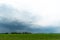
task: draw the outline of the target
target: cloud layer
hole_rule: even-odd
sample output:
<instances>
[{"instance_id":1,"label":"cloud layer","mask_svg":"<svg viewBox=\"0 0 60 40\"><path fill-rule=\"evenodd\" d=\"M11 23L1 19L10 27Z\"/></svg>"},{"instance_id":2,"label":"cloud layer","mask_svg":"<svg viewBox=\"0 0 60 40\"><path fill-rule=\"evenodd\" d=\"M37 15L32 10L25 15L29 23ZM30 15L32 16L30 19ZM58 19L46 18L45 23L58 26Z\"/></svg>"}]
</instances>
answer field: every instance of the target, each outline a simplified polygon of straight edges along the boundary
<instances>
[{"instance_id":1,"label":"cloud layer","mask_svg":"<svg viewBox=\"0 0 60 40\"><path fill-rule=\"evenodd\" d=\"M21 11L16 9L11 6L5 4L1 4L0 7L0 33L3 32L8 32L17 31L15 32L26 31L33 32L38 33L36 32L43 33L60 33L59 31L60 27L56 27L58 26L54 27L56 26L43 26L33 24L37 22L36 21L40 18L35 17L37 16L32 15L32 13L25 10Z\"/></svg>"},{"instance_id":2,"label":"cloud layer","mask_svg":"<svg viewBox=\"0 0 60 40\"><path fill-rule=\"evenodd\" d=\"M26 11L21 11L21 12L16 9L14 9L14 8L10 6L5 4L1 4L0 7L0 33L3 32L14 32L14 31L18 32L23 31L21 32L25 31L29 31L32 32L32 30L36 30L35 29L31 27L34 21L35 23L36 19L35 16L34 16L30 13Z\"/></svg>"}]
</instances>

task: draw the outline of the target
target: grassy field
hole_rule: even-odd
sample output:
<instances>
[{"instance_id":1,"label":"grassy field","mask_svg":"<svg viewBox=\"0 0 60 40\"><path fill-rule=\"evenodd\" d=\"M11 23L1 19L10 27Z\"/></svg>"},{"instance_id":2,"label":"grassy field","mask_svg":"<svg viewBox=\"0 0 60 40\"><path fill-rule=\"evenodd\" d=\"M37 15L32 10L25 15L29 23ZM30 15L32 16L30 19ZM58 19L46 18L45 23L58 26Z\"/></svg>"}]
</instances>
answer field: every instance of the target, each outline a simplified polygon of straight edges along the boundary
<instances>
[{"instance_id":1,"label":"grassy field","mask_svg":"<svg viewBox=\"0 0 60 40\"><path fill-rule=\"evenodd\" d=\"M60 40L60 34L0 34L0 40Z\"/></svg>"}]
</instances>

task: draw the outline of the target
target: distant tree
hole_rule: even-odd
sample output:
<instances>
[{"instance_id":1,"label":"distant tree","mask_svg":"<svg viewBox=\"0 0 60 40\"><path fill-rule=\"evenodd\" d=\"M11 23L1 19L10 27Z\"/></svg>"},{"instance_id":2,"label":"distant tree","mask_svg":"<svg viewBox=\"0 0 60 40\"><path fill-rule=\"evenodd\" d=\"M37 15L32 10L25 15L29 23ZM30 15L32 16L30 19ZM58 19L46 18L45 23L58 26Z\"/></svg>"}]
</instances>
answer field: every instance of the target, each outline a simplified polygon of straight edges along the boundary
<instances>
[{"instance_id":1,"label":"distant tree","mask_svg":"<svg viewBox=\"0 0 60 40\"><path fill-rule=\"evenodd\" d=\"M17 32L11 32L11 34L17 34Z\"/></svg>"},{"instance_id":2,"label":"distant tree","mask_svg":"<svg viewBox=\"0 0 60 40\"><path fill-rule=\"evenodd\" d=\"M13 32L9 33L7 32L5 33L0 33L3 34L33 34L30 32Z\"/></svg>"},{"instance_id":3,"label":"distant tree","mask_svg":"<svg viewBox=\"0 0 60 40\"><path fill-rule=\"evenodd\" d=\"M5 33L3 34L10 34L7 32Z\"/></svg>"},{"instance_id":4,"label":"distant tree","mask_svg":"<svg viewBox=\"0 0 60 40\"><path fill-rule=\"evenodd\" d=\"M24 32L21 34L33 34L30 32Z\"/></svg>"}]
</instances>

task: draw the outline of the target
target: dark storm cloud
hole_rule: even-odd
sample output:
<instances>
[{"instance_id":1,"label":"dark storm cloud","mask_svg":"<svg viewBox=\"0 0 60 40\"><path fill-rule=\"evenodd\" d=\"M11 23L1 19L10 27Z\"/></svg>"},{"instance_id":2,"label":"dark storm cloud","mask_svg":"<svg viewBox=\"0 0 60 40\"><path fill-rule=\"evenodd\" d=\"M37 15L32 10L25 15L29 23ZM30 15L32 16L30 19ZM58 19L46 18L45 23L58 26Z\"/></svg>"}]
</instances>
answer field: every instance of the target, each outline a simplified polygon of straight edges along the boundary
<instances>
[{"instance_id":1,"label":"dark storm cloud","mask_svg":"<svg viewBox=\"0 0 60 40\"><path fill-rule=\"evenodd\" d=\"M16 32L19 32L22 31L23 32L23 31L34 32L34 33L38 33L39 32L39 33L52 33L55 32L56 28L53 27L46 27L46 28L45 27L42 27L38 25L29 24L35 22L36 20L35 20L35 17L31 15L30 14L29 12L26 12L26 11L20 12L15 9L13 7L9 6L9 5L1 4L1 6L0 6L0 34L1 32L13 32L16 31ZM30 28L33 27L33 26L38 27L39 26L39 28ZM17 17L15 18L15 17ZM24 22L24 21L26 21ZM27 21L29 21L27 22ZM29 13L29 14L28 13ZM16 14L16 15L15 14ZM16 16L17 15L17 16ZM17 19L18 18L18 19ZM20 19L21 19L21 20ZM23 21L22 21L23 20Z\"/></svg>"},{"instance_id":2,"label":"dark storm cloud","mask_svg":"<svg viewBox=\"0 0 60 40\"><path fill-rule=\"evenodd\" d=\"M29 12L25 12L23 11L22 13L17 11L17 10L13 8L10 6L3 4L1 4L0 9L0 32L6 32L19 31L17 30L22 31L27 31L28 30L29 31L33 29L30 28L31 24L30 23L32 22L31 18L33 17L29 16L31 15L27 13ZM21 18L23 19L21 21L20 19L19 20L18 22L18 19L15 18L17 18ZM15 14L19 14L17 15L18 17L14 18L16 17L13 16L16 16ZM28 24L27 22L28 20L29 22ZM26 22L24 22L25 20L26 20ZM19 17L18 15L20 15ZM24 20L24 21L22 21L23 20ZM31 21L30 22L30 20L31 20Z\"/></svg>"},{"instance_id":3,"label":"dark storm cloud","mask_svg":"<svg viewBox=\"0 0 60 40\"><path fill-rule=\"evenodd\" d=\"M11 31L22 30L26 30L26 28L29 28L28 25L21 22L13 21L15 22L10 22L4 23L0 23L1 27L3 27L9 29Z\"/></svg>"}]
</instances>

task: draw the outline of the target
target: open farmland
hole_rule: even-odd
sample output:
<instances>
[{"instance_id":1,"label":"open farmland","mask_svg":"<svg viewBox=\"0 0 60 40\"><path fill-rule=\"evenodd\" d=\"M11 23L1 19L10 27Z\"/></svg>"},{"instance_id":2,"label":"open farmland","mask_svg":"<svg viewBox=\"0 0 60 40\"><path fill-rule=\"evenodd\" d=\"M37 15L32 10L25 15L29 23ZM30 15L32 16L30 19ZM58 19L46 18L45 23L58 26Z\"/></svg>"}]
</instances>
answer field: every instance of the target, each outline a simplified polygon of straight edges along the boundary
<instances>
[{"instance_id":1,"label":"open farmland","mask_svg":"<svg viewBox=\"0 0 60 40\"><path fill-rule=\"evenodd\" d=\"M60 34L0 34L0 40L60 40Z\"/></svg>"}]
</instances>

